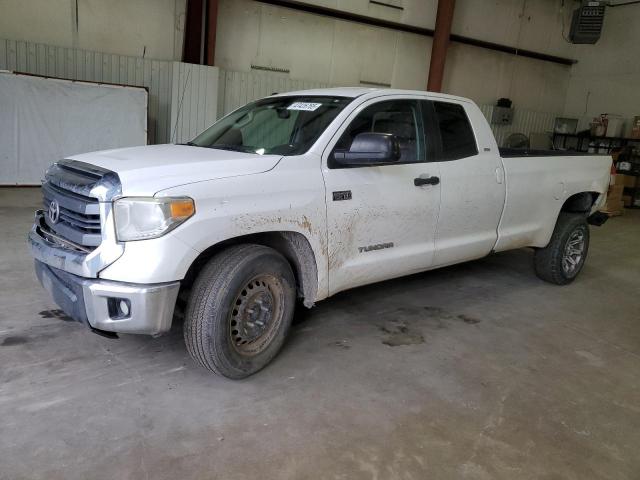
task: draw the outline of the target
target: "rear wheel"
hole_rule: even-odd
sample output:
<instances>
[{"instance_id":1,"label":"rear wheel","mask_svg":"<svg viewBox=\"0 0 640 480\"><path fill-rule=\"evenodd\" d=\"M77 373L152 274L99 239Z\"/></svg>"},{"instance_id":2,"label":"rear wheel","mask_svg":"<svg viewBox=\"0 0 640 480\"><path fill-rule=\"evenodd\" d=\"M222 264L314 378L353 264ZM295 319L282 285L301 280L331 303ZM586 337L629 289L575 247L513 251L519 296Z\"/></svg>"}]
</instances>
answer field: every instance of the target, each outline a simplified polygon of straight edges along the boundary
<instances>
[{"instance_id":1,"label":"rear wheel","mask_svg":"<svg viewBox=\"0 0 640 480\"><path fill-rule=\"evenodd\" d=\"M563 285L570 283L575 279L582 269L587 256L589 245L589 228L584 215L565 213L560 213L551 239L548 245L544 248L537 250L535 256L535 269L538 277L548 282Z\"/></svg>"},{"instance_id":2,"label":"rear wheel","mask_svg":"<svg viewBox=\"0 0 640 480\"><path fill-rule=\"evenodd\" d=\"M272 360L281 348L290 329L295 305L295 281L290 265L279 253L268 247L247 244L230 247L212 258L200 273L193 286L185 316L184 336L188 351L196 362L215 373L234 379L246 377L260 370Z\"/></svg>"}]
</instances>

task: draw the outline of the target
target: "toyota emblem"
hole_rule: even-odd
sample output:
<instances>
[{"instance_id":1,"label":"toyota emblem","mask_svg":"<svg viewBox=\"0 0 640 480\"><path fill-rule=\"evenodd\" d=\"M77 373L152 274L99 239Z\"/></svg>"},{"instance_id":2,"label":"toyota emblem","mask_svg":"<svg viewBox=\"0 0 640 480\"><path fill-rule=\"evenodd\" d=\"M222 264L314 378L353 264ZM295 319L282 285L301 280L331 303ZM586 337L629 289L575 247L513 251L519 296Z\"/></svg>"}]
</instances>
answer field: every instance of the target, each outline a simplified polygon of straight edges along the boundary
<instances>
[{"instance_id":1,"label":"toyota emblem","mask_svg":"<svg viewBox=\"0 0 640 480\"><path fill-rule=\"evenodd\" d=\"M55 199L50 202L48 211L48 215L49 219L53 225L54 224L57 223L59 219L60 211L58 202Z\"/></svg>"}]
</instances>

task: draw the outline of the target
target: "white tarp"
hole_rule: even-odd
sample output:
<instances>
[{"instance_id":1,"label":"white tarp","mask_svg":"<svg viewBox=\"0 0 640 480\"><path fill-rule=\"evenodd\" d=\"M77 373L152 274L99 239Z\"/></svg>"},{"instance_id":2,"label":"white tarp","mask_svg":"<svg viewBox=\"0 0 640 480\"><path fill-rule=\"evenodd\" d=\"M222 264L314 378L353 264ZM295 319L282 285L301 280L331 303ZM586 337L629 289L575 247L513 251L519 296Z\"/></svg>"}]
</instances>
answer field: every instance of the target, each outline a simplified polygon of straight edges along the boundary
<instances>
[{"instance_id":1,"label":"white tarp","mask_svg":"<svg viewBox=\"0 0 640 480\"><path fill-rule=\"evenodd\" d=\"M147 140L147 92L144 88L107 85L0 72L0 185L38 185L47 167L54 162L74 154L120 147L145 145Z\"/></svg>"}]
</instances>

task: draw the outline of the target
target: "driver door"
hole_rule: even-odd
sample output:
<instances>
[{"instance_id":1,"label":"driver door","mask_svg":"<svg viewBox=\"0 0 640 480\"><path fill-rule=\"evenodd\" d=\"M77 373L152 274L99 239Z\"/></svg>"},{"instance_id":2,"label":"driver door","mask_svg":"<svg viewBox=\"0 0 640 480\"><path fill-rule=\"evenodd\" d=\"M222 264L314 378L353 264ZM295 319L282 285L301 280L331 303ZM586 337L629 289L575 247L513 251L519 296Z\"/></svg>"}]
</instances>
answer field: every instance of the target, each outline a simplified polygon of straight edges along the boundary
<instances>
[{"instance_id":1,"label":"driver door","mask_svg":"<svg viewBox=\"0 0 640 480\"><path fill-rule=\"evenodd\" d=\"M330 294L353 287L426 270L433 265L436 227L440 202L440 184L425 183L420 179L439 179L439 163L430 163L434 153L433 147L424 135L423 117L420 102L408 96L388 96L366 102L355 110L331 141L323 156L323 173L325 182L327 207L329 288ZM332 156L335 151L348 150L355 136L364 132L392 133L399 143L401 155L398 161L389 165L362 165L346 167L337 163Z\"/></svg>"}]
</instances>

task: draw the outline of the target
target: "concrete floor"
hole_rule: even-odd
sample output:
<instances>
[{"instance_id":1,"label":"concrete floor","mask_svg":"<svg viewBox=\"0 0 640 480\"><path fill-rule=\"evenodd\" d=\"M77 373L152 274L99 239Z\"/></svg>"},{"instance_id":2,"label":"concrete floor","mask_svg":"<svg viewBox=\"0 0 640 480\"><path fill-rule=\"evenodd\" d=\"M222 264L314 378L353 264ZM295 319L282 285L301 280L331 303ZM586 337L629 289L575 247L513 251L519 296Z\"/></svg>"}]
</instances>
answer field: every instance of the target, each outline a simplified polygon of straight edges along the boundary
<instances>
[{"instance_id":1,"label":"concrete floor","mask_svg":"<svg viewBox=\"0 0 640 480\"><path fill-rule=\"evenodd\" d=\"M115 341L99 337L78 325L57 318L56 308L36 282L24 239L40 197L37 189L0 189L0 474L0 478L83 479L248 479L252 478L317 479L639 479L640 475L640 211L632 211L592 231L591 255L578 281L564 288L540 282L532 272L532 251L505 252L476 262L346 292L319 304L297 325L287 346L271 366L247 380L235 382L209 375L190 361L183 345L180 325L168 335L157 339L129 335Z\"/></svg>"}]
</instances>

